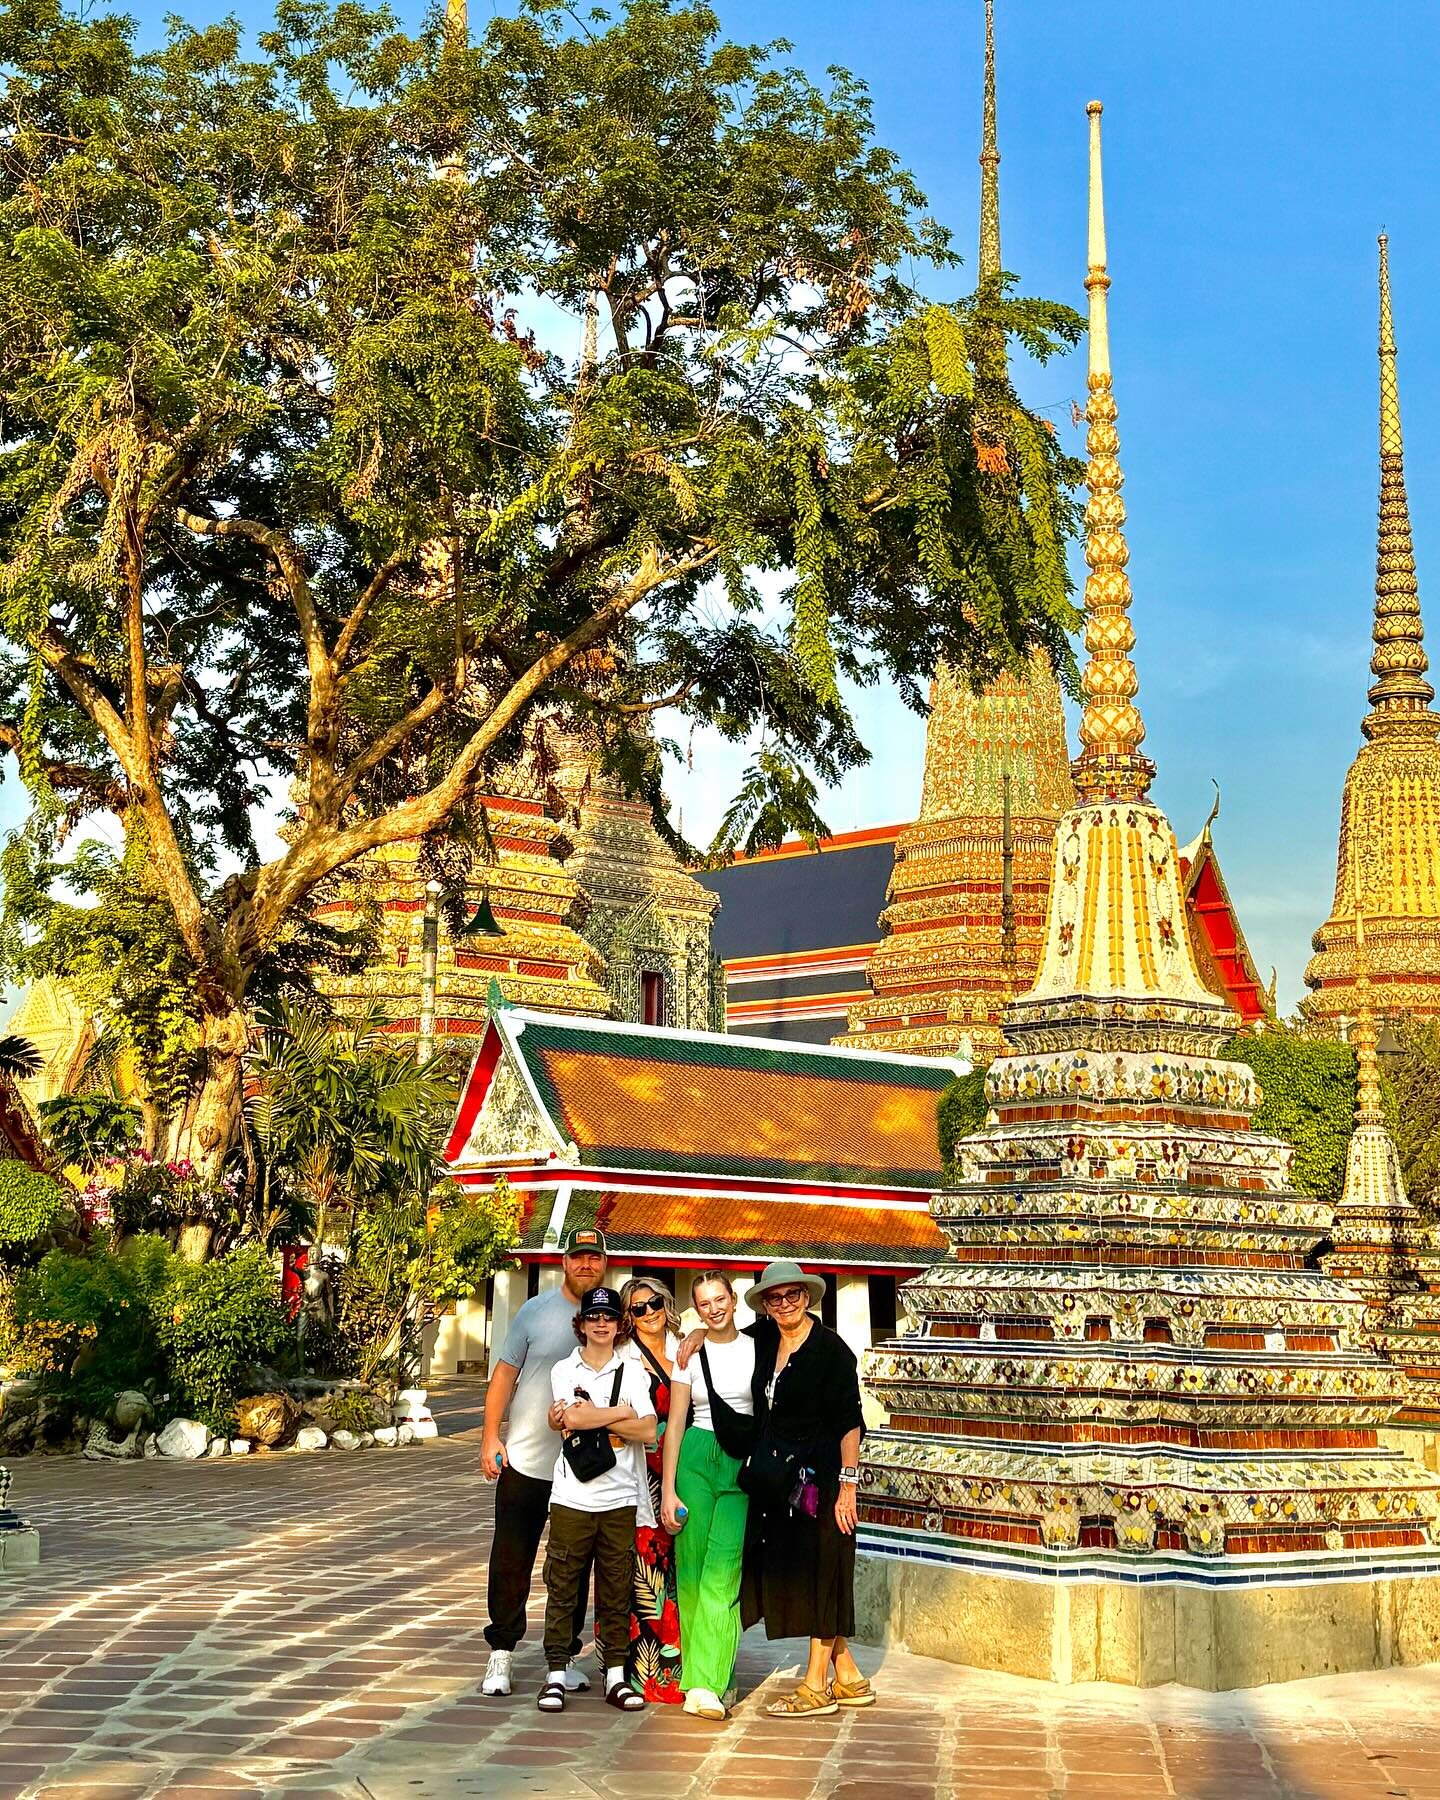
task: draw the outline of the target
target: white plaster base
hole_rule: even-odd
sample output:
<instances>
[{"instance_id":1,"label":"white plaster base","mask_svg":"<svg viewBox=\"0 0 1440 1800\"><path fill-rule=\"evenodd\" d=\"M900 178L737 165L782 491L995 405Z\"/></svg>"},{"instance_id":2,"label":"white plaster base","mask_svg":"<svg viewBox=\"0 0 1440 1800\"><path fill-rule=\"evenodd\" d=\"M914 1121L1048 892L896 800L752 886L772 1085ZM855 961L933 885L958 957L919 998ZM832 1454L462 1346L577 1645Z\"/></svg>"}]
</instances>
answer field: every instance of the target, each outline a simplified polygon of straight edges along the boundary
<instances>
[{"instance_id":1,"label":"white plaster base","mask_svg":"<svg viewBox=\"0 0 1440 1800\"><path fill-rule=\"evenodd\" d=\"M1324 1675L1440 1662L1440 1575L1374 1576L1282 1586L1199 1587L1171 1581L1142 1586L1132 1582L1029 1578L863 1554L857 1560L857 1639L980 1668L1067 1684L1103 1681L1145 1687L1170 1683L1214 1691Z\"/></svg>"},{"instance_id":2,"label":"white plaster base","mask_svg":"<svg viewBox=\"0 0 1440 1800\"><path fill-rule=\"evenodd\" d=\"M30 1526L19 1529L0 1530L0 1571L11 1573L36 1567L40 1560L40 1533Z\"/></svg>"}]
</instances>

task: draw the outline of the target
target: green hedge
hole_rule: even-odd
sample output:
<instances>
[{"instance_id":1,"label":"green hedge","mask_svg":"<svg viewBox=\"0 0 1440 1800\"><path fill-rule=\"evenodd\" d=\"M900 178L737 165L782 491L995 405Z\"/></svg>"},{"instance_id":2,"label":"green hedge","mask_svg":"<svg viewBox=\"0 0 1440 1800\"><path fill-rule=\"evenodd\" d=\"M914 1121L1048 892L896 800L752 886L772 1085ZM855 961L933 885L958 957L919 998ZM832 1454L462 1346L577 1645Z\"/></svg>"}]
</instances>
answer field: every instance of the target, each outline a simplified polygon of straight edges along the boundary
<instances>
[{"instance_id":1,"label":"green hedge","mask_svg":"<svg viewBox=\"0 0 1440 1800\"><path fill-rule=\"evenodd\" d=\"M980 1130L984 1125L988 1109L984 1091L985 1073L984 1069L976 1069L956 1079L942 1092L937 1111L938 1148L942 1166L948 1177L954 1162L956 1143Z\"/></svg>"},{"instance_id":2,"label":"green hedge","mask_svg":"<svg viewBox=\"0 0 1440 1800\"><path fill-rule=\"evenodd\" d=\"M66 1190L54 1178L20 1161L7 1159L0 1162L0 1254L32 1244L49 1232L69 1206Z\"/></svg>"},{"instance_id":3,"label":"green hedge","mask_svg":"<svg viewBox=\"0 0 1440 1800\"><path fill-rule=\"evenodd\" d=\"M1223 1049L1222 1056L1245 1063L1255 1071L1264 1097L1254 1120L1254 1130L1281 1138L1294 1149L1292 1182L1299 1191L1333 1205L1340 1200L1356 1102L1356 1066L1353 1048L1339 1041L1310 1037L1283 1027L1235 1037Z\"/></svg>"}]
</instances>

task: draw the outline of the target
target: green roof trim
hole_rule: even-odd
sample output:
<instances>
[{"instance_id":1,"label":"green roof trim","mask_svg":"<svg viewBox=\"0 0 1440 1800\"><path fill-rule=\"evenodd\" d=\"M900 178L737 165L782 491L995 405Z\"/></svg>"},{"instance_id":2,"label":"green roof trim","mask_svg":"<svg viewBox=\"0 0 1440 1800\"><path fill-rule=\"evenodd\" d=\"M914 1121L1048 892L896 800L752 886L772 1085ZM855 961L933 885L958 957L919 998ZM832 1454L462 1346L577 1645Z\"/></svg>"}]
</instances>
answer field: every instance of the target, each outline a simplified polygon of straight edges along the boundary
<instances>
[{"instance_id":1,"label":"green roof trim","mask_svg":"<svg viewBox=\"0 0 1440 1800\"><path fill-rule=\"evenodd\" d=\"M553 1048L613 1057L719 1069L733 1069L917 1089L940 1094L956 1077L951 1062L937 1058L933 1066L919 1058L900 1063L881 1060L883 1053L793 1049L769 1040L720 1033L691 1035L658 1030L652 1034L541 1023L530 1017L518 1037L518 1046L538 1080L544 1068L533 1063L530 1052Z\"/></svg>"}]
</instances>

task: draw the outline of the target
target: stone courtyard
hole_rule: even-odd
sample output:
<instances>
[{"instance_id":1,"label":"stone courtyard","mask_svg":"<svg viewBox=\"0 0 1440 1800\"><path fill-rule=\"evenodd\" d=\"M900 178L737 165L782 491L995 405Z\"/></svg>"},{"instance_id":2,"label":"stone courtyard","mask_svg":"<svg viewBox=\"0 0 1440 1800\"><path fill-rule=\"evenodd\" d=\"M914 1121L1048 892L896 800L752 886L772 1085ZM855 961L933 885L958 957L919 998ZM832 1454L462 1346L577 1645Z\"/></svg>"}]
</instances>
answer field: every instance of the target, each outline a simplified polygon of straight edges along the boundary
<instances>
[{"instance_id":1,"label":"stone courtyard","mask_svg":"<svg viewBox=\"0 0 1440 1800\"><path fill-rule=\"evenodd\" d=\"M931 1800L931 1796L1179 1796L1186 1800L1346 1800L1350 1795L1440 1800L1440 1668L1326 1679L1242 1693L1049 1687L889 1652L861 1655L883 1696L875 1710L798 1723L765 1719L762 1702L793 1672L799 1647L747 1635L739 1667L744 1703L723 1726L660 1707L627 1719L584 1695L561 1716L542 1719L532 1704L540 1667L533 1637L517 1659L518 1691L510 1703L478 1697L491 1495L478 1476L479 1389L457 1383L432 1396L445 1438L405 1451L109 1466L62 1459L18 1462L14 1501L42 1529L43 1563L34 1574L0 1577L0 1799L259 1794L409 1800L449 1795L680 1800Z\"/></svg>"}]
</instances>

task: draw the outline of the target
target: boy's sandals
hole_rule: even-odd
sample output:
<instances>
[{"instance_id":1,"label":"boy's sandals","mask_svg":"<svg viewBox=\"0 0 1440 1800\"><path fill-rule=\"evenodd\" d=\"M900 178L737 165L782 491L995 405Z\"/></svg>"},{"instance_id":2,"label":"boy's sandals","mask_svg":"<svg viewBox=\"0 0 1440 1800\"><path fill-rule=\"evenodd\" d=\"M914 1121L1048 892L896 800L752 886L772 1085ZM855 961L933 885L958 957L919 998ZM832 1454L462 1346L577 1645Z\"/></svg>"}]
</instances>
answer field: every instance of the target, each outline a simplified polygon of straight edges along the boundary
<instances>
[{"instance_id":1,"label":"boy's sandals","mask_svg":"<svg viewBox=\"0 0 1440 1800\"><path fill-rule=\"evenodd\" d=\"M564 1710L567 1691L563 1671L552 1671L548 1673L537 1700L538 1709L544 1712L559 1712Z\"/></svg>"},{"instance_id":2,"label":"boy's sandals","mask_svg":"<svg viewBox=\"0 0 1440 1800\"><path fill-rule=\"evenodd\" d=\"M863 1677L853 1682L844 1681L837 1676L830 1685L829 1691L838 1706L859 1708L876 1704L877 1697L868 1679Z\"/></svg>"},{"instance_id":3,"label":"boy's sandals","mask_svg":"<svg viewBox=\"0 0 1440 1800\"><path fill-rule=\"evenodd\" d=\"M605 1695L606 1704L626 1712L633 1712L644 1709L646 1703L643 1696L623 1680L609 1687Z\"/></svg>"},{"instance_id":4,"label":"boy's sandals","mask_svg":"<svg viewBox=\"0 0 1440 1800\"><path fill-rule=\"evenodd\" d=\"M819 1692L802 1682L789 1694L767 1706L766 1711L769 1716L784 1717L817 1716L836 1713L839 1704L829 1691Z\"/></svg>"}]
</instances>

